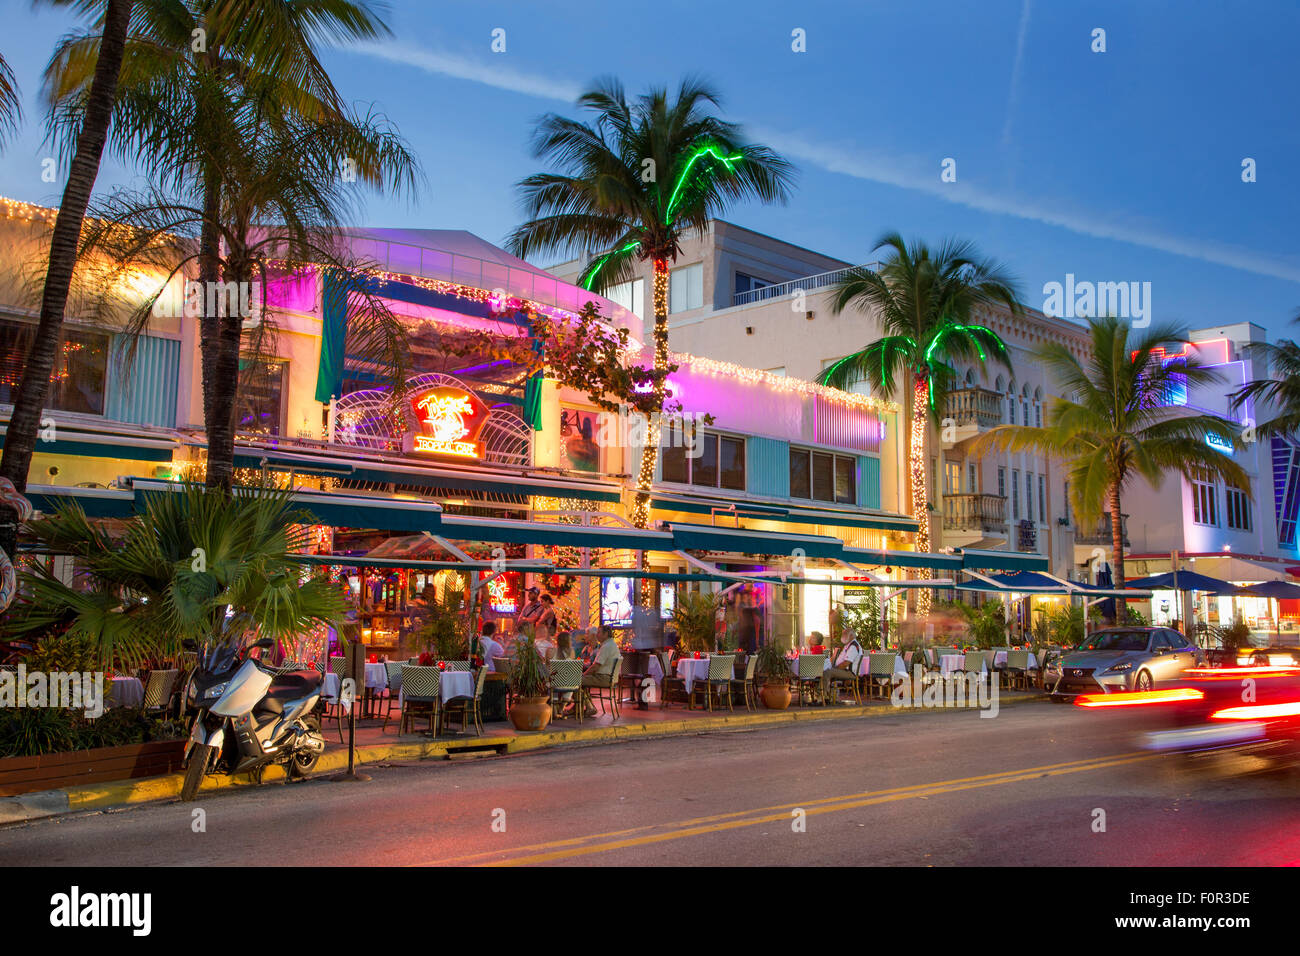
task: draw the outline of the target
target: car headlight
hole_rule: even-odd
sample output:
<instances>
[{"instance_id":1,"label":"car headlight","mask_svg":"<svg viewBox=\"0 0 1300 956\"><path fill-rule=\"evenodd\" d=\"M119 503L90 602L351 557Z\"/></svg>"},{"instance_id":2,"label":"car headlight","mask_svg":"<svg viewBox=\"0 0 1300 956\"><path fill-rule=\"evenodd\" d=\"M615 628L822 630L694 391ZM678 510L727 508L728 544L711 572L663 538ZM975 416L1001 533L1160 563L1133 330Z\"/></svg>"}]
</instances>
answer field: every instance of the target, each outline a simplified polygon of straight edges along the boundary
<instances>
[{"instance_id":1,"label":"car headlight","mask_svg":"<svg viewBox=\"0 0 1300 956\"><path fill-rule=\"evenodd\" d=\"M1106 670L1106 673L1119 673L1131 670L1133 666L1132 662L1122 662L1113 665Z\"/></svg>"},{"instance_id":2,"label":"car headlight","mask_svg":"<svg viewBox=\"0 0 1300 956\"><path fill-rule=\"evenodd\" d=\"M204 698L207 699L219 697L225 692L229 682L224 682L208 688L204 693Z\"/></svg>"}]
</instances>

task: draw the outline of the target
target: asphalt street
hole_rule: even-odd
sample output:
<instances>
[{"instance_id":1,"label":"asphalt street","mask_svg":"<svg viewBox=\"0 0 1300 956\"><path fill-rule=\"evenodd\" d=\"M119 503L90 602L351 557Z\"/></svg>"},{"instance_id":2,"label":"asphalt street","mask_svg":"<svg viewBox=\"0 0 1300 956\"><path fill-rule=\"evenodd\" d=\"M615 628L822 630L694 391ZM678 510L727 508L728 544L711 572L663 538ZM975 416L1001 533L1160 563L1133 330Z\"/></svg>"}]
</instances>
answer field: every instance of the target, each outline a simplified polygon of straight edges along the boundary
<instances>
[{"instance_id":1,"label":"asphalt street","mask_svg":"<svg viewBox=\"0 0 1300 956\"><path fill-rule=\"evenodd\" d=\"M1006 708L993 720L968 712L903 713L755 730L369 768L370 782L315 781L201 793L195 804L159 803L106 812L88 812L0 829L0 865L492 865L1058 865L1264 865L1300 863L1300 821L1295 812L1300 769L1255 755L1154 756L1136 749L1134 731L1123 717L1034 702Z\"/></svg>"}]
</instances>

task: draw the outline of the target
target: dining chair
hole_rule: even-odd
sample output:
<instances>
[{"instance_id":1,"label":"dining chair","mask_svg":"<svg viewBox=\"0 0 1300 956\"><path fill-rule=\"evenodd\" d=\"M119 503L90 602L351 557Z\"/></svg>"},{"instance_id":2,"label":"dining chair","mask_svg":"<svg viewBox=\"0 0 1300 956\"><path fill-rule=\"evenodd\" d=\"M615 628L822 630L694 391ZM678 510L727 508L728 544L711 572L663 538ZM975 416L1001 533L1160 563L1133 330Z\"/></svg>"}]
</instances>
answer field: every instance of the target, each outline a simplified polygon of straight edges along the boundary
<instances>
[{"instance_id":1,"label":"dining chair","mask_svg":"<svg viewBox=\"0 0 1300 956\"><path fill-rule=\"evenodd\" d=\"M462 733L466 728L467 722L472 719L477 733L482 736L481 701L486 680L487 669L485 666L478 669L472 696L458 695L447 700L442 706L444 725L449 716L460 715L460 726Z\"/></svg>"},{"instance_id":2,"label":"dining chair","mask_svg":"<svg viewBox=\"0 0 1300 956\"><path fill-rule=\"evenodd\" d=\"M878 691L880 696L885 697L891 693L897 677L895 666L897 654L872 651L869 655L867 674L869 696L876 696Z\"/></svg>"},{"instance_id":3,"label":"dining chair","mask_svg":"<svg viewBox=\"0 0 1300 956\"><path fill-rule=\"evenodd\" d=\"M733 678L731 688L733 692L738 689L742 692L745 705L747 710L757 710L757 694L755 680L755 675L757 660L757 655L750 654L746 662L743 677Z\"/></svg>"},{"instance_id":4,"label":"dining chair","mask_svg":"<svg viewBox=\"0 0 1300 956\"><path fill-rule=\"evenodd\" d=\"M795 674L795 681L797 689L799 705L803 705L805 694L812 700L816 700L822 696L822 679L825 668L826 654L802 654L797 659L797 668Z\"/></svg>"},{"instance_id":5,"label":"dining chair","mask_svg":"<svg viewBox=\"0 0 1300 956\"><path fill-rule=\"evenodd\" d=\"M1030 652L1023 650L1008 651L1004 672L1007 676L1008 686L1014 689L1028 689L1031 671L1030 660Z\"/></svg>"},{"instance_id":6,"label":"dining chair","mask_svg":"<svg viewBox=\"0 0 1300 956\"><path fill-rule=\"evenodd\" d=\"M400 700L402 689L402 669L404 665L400 662L390 661L385 663L388 696L383 725L380 732L385 732L387 724L390 720L392 708L395 702L400 706Z\"/></svg>"},{"instance_id":7,"label":"dining chair","mask_svg":"<svg viewBox=\"0 0 1300 956\"><path fill-rule=\"evenodd\" d=\"M678 702L686 702L687 695L685 679L677 675L675 667L676 661L671 650L661 651L659 656L664 674L660 696L661 710L666 708L670 694L679 695Z\"/></svg>"},{"instance_id":8,"label":"dining chair","mask_svg":"<svg viewBox=\"0 0 1300 956\"><path fill-rule=\"evenodd\" d=\"M586 687L586 698L592 702L609 700L610 710L614 720L618 720L620 716L619 705L621 669L623 661L621 656L615 660L613 670L607 679L602 677L597 685ZM600 710L604 713L603 703ZM578 706L584 706L581 700Z\"/></svg>"},{"instance_id":9,"label":"dining chair","mask_svg":"<svg viewBox=\"0 0 1300 956\"><path fill-rule=\"evenodd\" d=\"M577 722L581 724L585 708L580 699L582 695L583 662L578 659L559 659L550 661L551 680L550 684L551 702L554 713L553 719L562 719L565 705L573 701ZM568 700L563 699L565 694L570 695Z\"/></svg>"},{"instance_id":10,"label":"dining chair","mask_svg":"<svg viewBox=\"0 0 1300 956\"><path fill-rule=\"evenodd\" d=\"M440 670L435 666L419 666L403 665L401 674L402 694L399 718L399 735L405 732L408 721L417 715L428 714L430 731L436 737L440 731L441 711L441 697Z\"/></svg>"},{"instance_id":11,"label":"dining chair","mask_svg":"<svg viewBox=\"0 0 1300 956\"><path fill-rule=\"evenodd\" d=\"M145 712L165 712L170 709L179 674L179 669L169 669L165 670L152 670L147 673L144 685L142 708Z\"/></svg>"},{"instance_id":12,"label":"dining chair","mask_svg":"<svg viewBox=\"0 0 1300 956\"><path fill-rule=\"evenodd\" d=\"M444 669L452 671L466 672L471 670L471 661L467 660L445 660L436 662L439 665L443 665Z\"/></svg>"},{"instance_id":13,"label":"dining chair","mask_svg":"<svg viewBox=\"0 0 1300 956\"><path fill-rule=\"evenodd\" d=\"M709 659L707 676L693 680L691 695L691 704L693 708L696 692L702 687L704 691L706 707L709 711L713 711L713 699L716 693L720 704L725 690L728 709L734 710L731 692L732 684L735 678L734 669L734 655L713 654Z\"/></svg>"}]
</instances>

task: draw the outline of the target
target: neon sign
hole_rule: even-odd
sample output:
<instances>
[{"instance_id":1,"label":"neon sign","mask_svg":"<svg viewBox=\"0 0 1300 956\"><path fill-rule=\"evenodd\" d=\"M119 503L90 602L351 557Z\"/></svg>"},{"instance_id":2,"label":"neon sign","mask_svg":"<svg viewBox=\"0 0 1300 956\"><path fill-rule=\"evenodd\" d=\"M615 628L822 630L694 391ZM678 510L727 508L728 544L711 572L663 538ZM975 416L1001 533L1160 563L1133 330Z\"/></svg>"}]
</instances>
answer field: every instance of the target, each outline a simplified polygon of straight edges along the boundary
<instances>
[{"instance_id":1,"label":"neon sign","mask_svg":"<svg viewBox=\"0 0 1300 956\"><path fill-rule=\"evenodd\" d=\"M1232 455L1234 451L1233 443L1228 439L1220 436L1214 433L1206 433L1205 441L1208 446L1228 455Z\"/></svg>"},{"instance_id":2,"label":"neon sign","mask_svg":"<svg viewBox=\"0 0 1300 956\"><path fill-rule=\"evenodd\" d=\"M477 439L490 412L485 405L475 394L450 386L441 386L418 394L411 399L412 410L419 429L412 437L412 451L426 454L478 459L484 456L484 444Z\"/></svg>"}]
</instances>

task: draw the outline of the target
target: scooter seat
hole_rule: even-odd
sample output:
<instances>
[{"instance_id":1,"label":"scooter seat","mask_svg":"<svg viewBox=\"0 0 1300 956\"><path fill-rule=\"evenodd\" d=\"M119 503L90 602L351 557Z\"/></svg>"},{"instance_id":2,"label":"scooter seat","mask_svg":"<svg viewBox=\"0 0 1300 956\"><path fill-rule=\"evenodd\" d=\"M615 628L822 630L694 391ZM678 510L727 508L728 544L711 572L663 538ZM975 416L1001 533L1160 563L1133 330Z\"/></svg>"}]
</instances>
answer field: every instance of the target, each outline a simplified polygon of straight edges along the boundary
<instances>
[{"instance_id":1,"label":"scooter seat","mask_svg":"<svg viewBox=\"0 0 1300 956\"><path fill-rule=\"evenodd\" d=\"M310 670L304 670L279 674L273 680L272 684L267 693L267 697L286 698L300 698L319 688L321 683L321 677L317 672Z\"/></svg>"}]
</instances>

